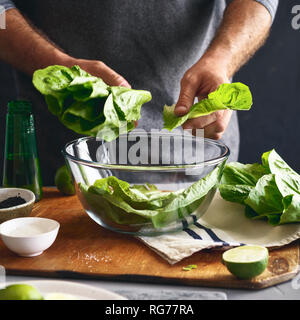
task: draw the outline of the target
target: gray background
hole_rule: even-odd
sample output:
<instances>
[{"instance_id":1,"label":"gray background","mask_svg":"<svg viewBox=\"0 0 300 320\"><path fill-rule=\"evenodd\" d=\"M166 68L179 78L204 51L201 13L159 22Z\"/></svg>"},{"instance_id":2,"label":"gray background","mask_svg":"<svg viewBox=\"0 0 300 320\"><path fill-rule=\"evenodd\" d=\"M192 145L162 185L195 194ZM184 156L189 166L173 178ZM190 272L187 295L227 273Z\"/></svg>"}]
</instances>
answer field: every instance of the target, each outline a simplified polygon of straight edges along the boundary
<instances>
[{"instance_id":1,"label":"gray background","mask_svg":"<svg viewBox=\"0 0 300 320\"><path fill-rule=\"evenodd\" d=\"M241 136L241 145L239 161L249 163L259 161L262 153L273 148L300 174L300 158L298 161L298 155L300 148L298 142L299 132L298 109L300 105L300 48L299 44L300 30L294 30L291 26L292 16L291 12L293 5L300 4L295 1L281 1L278 10L269 38L264 47L259 50L249 63L236 74L234 81L241 81L248 85L253 93L254 103L252 110L248 112L239 112L239 116ZM13 81L9 66L0 63L0 162L0 168L3 168L3 160L5 136L5 117L7 102L15 97L15 93ZM0 170L0 178L2 182L2 170Z\"/></svg>"}]
</instances>

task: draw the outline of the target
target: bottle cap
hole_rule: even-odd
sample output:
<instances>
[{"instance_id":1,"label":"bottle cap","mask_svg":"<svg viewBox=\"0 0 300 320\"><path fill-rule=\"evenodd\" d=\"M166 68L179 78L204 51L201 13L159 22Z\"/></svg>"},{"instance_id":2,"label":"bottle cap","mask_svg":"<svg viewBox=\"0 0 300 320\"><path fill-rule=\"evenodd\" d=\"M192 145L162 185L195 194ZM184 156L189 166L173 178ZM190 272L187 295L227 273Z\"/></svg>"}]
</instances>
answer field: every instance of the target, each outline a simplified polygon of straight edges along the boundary
<instances>
[{"instance_id":1,"label":"bottle cap","mask_svg":"<svg viewBox=\"0 0 300 320\"><path fill-rule=\"evenodd\" d=\"M11 113L31 113L32 111L31 104L29 101L19 100L8 101L8 112Z\"/></svg>"}]
</instances>

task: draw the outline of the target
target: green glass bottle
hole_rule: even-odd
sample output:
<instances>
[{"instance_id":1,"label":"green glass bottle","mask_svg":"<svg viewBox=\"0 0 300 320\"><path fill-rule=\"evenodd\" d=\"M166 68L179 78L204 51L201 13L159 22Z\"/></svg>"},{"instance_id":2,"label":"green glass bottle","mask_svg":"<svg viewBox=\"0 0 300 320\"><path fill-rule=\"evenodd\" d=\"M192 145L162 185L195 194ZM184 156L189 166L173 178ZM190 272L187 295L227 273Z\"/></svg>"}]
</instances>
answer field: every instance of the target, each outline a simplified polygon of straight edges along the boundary
<instances>
[{"instance_id":1,"label":"green glass bottle","mask_svg":"<svg viewBox=\"0 0 300 320\"><path fill-rule=\"evenodd\" d=\"M28 189L34 192L37 202L42 198L42 182L40 173L40 169L36 143L34 120L32 112L31 103L26 101L10 101L8 104L8 110L6 118L6 127L5 150L4 161L3 184L4 187L16 187Z\"/></svg>"}]
</instances>

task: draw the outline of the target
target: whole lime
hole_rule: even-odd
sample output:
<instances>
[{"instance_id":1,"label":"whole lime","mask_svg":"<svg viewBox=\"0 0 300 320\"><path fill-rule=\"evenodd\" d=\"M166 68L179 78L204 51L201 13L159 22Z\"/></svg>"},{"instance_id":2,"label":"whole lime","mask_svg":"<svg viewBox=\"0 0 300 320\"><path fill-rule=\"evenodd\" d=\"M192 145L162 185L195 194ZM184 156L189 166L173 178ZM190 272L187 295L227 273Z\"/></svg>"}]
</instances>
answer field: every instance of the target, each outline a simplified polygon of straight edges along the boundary
<instances>
[{"instance_id":1,"label":"whole lime","mask_svg":"<svg viewBox=\"0 0 300 320\"><path fill-rule=\"evenodd\" d=\"M38 290L34 287L30 285L24 284L13 284L15 285L10 285L5 288L0 290L0 300L43 300L43 297Z\"/></svg>"},{"instance_id":2,"label":"whole lime","mask_svg":"<svg viewBox=\"0 0 300 320\"><path fill-rule=\"evenodd\" d=\"M66 165L64 165L58 169L55 175L55 184L59 191L66 195L74 195L75 193L75 188L72 179L71 175Z\"/></svg>"}]
</instances>

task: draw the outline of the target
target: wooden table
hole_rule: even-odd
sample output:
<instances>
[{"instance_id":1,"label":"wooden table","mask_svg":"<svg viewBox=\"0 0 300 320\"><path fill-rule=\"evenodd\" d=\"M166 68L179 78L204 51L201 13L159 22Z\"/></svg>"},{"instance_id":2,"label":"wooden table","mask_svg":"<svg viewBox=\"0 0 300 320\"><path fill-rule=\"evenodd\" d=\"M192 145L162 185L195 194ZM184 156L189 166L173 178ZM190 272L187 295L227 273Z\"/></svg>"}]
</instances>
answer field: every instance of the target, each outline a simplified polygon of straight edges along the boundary
<instances>
[{"instance_id":1,"label":"wooden table","mask_svg":"<svg viewBox=\"0 0 300 320\"><path fill-rule=\"evenodd\" d=\"M54 188L44 188L44 199L35 204L31 216L45 217L57 220L61 224L58 236L54 244L40 256L29 258L20 257L10 252L0 240L0 251L1 263L6 269L8 275L22 275L59 278L120 280L138 282L176 284L192 286L202 286L232 288L249 288L254 289L263 288L292 279L298 273L299 251L299 243L295 242L275 250L271 250L268 267L261 275L250 280L240 280L231 275L221 261L222 250L203 250L172 266L137 239L133 237L112 232L103 228L95 223L85 212L76 196L63 196ZM188 264L196 264L199 268L186 272L181 269Z\"/></svg>"}]
</instances>

